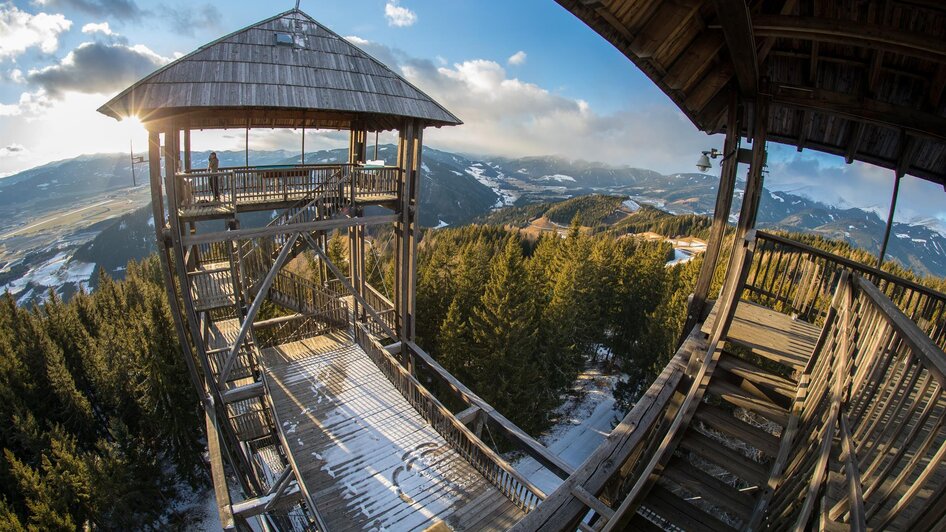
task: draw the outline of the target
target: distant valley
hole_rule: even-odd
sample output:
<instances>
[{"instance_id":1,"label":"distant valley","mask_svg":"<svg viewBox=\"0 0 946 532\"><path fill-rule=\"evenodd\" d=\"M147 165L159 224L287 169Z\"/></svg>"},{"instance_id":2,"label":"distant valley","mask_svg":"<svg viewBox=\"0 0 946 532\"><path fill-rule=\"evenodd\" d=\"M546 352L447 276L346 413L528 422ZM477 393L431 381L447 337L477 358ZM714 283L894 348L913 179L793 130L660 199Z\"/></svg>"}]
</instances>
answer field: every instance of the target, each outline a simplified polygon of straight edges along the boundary
<instances>
[{"instance_id":1,"label":"distant valley","mask_svg":"<svg viewBox=\"0 0 946 532\"><path fill-rule=\"evenodd\" d=\"M50 287L66 298L81 286L87 286L100 270L119 278L128 259L144 257L154 250L146 165L137 166L138 186L133 186L129 155L107 154L83 156L38 167L0 180L0 289L10 289L22 304L40 300ZM633 202L676 214L712 215L718 178L714 175L687 173L664 175L650 170L549 157L502 158L465 155L429 148L425 149L420 198L420 222L428 228L467 224L499 208L557 201L590 194L624 195ZM876 254L886 223L873 212L824 204L799 195L765 189L759 213L759 227L816 233L827 238L842 240ZM946 276L946 236L925 225L896 223L889 247L890 256L918 273ZM250 151L250 165L299 164L302 156L286 151ZM348 159L345 148L307 153L305 163L332 163ZM243 165L246 155L242 152L219 152L222 166ZM394 145L382 145L377 155L391 165L397 157ZM206 165L207 151L193 154L195 167ZM731 219L735 219L743 189L740 181Z\"/></svg>"}]
</instances>

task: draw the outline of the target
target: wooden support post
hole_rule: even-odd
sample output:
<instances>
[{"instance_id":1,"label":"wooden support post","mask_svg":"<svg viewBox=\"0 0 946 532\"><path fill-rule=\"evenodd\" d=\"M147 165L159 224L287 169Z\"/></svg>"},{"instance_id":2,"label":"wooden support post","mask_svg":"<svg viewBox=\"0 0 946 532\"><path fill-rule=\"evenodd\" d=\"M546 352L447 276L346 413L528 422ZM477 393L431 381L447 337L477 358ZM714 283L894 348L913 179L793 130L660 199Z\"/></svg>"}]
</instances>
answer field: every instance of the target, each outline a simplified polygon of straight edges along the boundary
<instances>
[{"instance_id":1,"label":"wooden support post","mask_svg":"<svg viewBox=\"0 0 946 532\"><path fill-rule=\"evenodd\" d=\"M191 351L182 320L168 255L170 244L166 230L161 181L161 170L160 137L158 132L149 131L149 169L152 203L152 208L158 253L169 305L182 354L193 386L198 398L202 397L203 386Z\"/></svg>"},{"instance_id":2,"label":"wooden support post","mask_svg":"<svg viewBox=\"0 0 946 532\"><path fill-rule=\"evenodd\" d=\"M720 295L720 300L725 300L736 287L745 252L745 247L743 243L748 232L754 228L763 186L763 170L766 160L766 147L768 116L768 102L766 98L760 97L755 102L753 143L752 148L752 154L748 177L734 239L733 249L729 263L726 281ZM717 322L726 317L721 313L717 313Z\"/></svg>"},{"instance_id":3,"label":"wooden support post","mask_svg":"<svg viewBox=\"0 0 946 532\"><path fill-rule=\"evenodd\" d=\"M248 458L239 445L237 437L224 412L219 412L217 408L226 408L218 387L212 376L212 372L202 338L201 331L190 289L184 257L182 240L183 236L179 220L177 182L176 178L179 150L178 142L179 134L177 129L172 126L165 133L165 181L168 192L168 216L170 228L170 238L177 277L180 282L180 293L193 347L197 353L204 372L204 385L213 402L214 412L207 414L215 416L221 421L220 426L225 448L232 466L237 472L243 488L247 493L254 494L259 492L260 484L253 471Z\"/></svg>"},{"instance_id":4,"label":"wooden support post","mask_svg":"<svg viewBox=\"0 0 946 532\"><path fill-rule=\"evenodd\" d=\"M891 201L885 232L878 257L878 270L882 267L885 257L894 220L895 211L898 199L900 184L903 174L897 173L895 178Z\"/></svg>"},{"instance_id":5,"label":"wooden support post","mask_svg":"<svg viewBox=\"0 0 946 532\"><path fill-rule=\"evenodd\" d=\"M398 151L398 165L400 172L398 218L395 234L396 246L395 269L395 316L400 339L408 341L413 340L415 331L414 317L415 313L417 210L418 175L422 156L422 131L416 121L407 121L400 131Z\"/></svg>"},{"instance_id":6,"label":"wooden support post","mask_svg":"<svg viewBox=\"0 0 946 532\"><path fill-rule=\"evenodd\" d=\"M732 96L728 112L726 138L723 151L724 157L722 164L712 227L700 272L694 290L693 297L689 305L687 319L678 346L682 344L695 324L701 317L718 262L731 210L738 165L738 154L741 138L741 125L739 119L739 106L737 98Z\"/></svg>"},{"instance_id":7,"label":"wooden support post","mask_svg":"<svg viewBox=\"0 0 946 532\"><path fill-rule=\"evenodd\" d=\"M184 170L188 172L192 170L191 145L191 131L189 128L183 131L184 137L183 145L184 149L183 158Z\"/></svg>"}]
</instances>

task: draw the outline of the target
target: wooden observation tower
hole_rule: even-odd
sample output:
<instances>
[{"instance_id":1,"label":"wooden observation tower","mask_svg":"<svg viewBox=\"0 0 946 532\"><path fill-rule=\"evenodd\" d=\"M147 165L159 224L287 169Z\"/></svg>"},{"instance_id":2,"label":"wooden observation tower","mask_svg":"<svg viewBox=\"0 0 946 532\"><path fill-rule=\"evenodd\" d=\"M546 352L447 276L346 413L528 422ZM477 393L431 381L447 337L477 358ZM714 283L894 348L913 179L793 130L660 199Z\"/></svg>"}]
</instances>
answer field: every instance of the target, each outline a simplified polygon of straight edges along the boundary
<instances>
[{"instance_id":1,"label":"wooden observation tower","mask_svg":"<svg viewBox=\"0 0 946 532\"><path fill-rule=\"evenodd\" d=\"M946 295L882 270L754 229L762 191L767 140L788 143L891 169L895 192L906 173L946 186L946 7L934 1L557 0L640 67L702 131L726 133L713 230L679 350L634 408L580 467L572 467L526 434L446 371L413 341L418 192L423 128L459 125L459 120L403 78L297 9L286 12L219 39L147 76L99 109L113 118L137 116L150 132L149 159L156 236L177 333L204 410L216 500L224 529L248 529L253 518L265 529L670 530L845 529L933 530L946 528ZM191 134L225 128L337 129L351 132L347 161L252 167L193 168ZM562 480L553 494L540 491L479 439L487 425ZM366 239L371 227L394 228L395 284L391 299L366 280ZM367 164L368 134L398 131L396 165ZM723 249L740 164L749 164L733 247ZM349 267L344 271L328 257L327 233L348 231ZM315 258L317 276L298 276L286 266L305 252ZM418 371L446 385L451 410L417 380ZM726 282L714 302L708 288L720 257L728 261ZM274 212L264 224L253 214ZM891 223L878 262L882 265Z\"/></svg>"}]
</instances>

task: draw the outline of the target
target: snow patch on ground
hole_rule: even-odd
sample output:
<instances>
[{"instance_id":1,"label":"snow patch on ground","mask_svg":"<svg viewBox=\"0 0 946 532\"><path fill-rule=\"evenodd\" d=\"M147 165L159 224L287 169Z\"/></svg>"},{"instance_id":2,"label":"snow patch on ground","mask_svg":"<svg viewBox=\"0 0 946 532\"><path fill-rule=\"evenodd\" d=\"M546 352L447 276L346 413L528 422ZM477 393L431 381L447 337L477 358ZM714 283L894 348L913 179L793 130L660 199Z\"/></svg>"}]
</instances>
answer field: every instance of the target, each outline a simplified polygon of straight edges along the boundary
<instances>
[{"instance_id":1,"label":"snow patch on ground","mask_svg":"<svg viewBox=\"0 0 946 532\"><path fill-rule=\"evenodd\" d=\"M685 263L693 259L694 254L690 253L686 251L674 248L674 258L667 262L665 266L669 267Z\"/></svg>"},{"instance_id":2,"label":"snow patch on ground","mask_svg":"<svg viewBox=\"0 0 946 532\"><path fill-rule=\"evenodd\" d=\"M538 179L541 180L548 181L567 182L575 182L576 180L572 176L561 174L555 174L551 175L546 175Z\"/></svg>"},{"instance_id":3,"label":"snow patch on ground","mask_svg":"<svg viewBox=\"0 0 946 532\"><path fill-rule=\"evenodd\" d=\"M0 293L9 290L14 296L24 291L30 285L44 289L53 288L57 289L66 284L76 284L80 287L86 288L95 268L95 263L88 263L72 260L71 253L63 251L57 254L46 262L32 268L23 276L0 287Z\"/></svg>"},{"instance_id":4,"label":"snow patch on ground","mask_svg":"<svg viewBox=\"0 0 946 532\"><path fill-rule=\"evenodd\" d=\"M485 170L480 163L475 163L466 169L466 173L475 178L477 181L491 189L498 197L498 198L492 209L496 209L508 206L513 205L519 196L518 193L500 188L501 182L496 178L485 175Z\"/></svg>"},{"instance_id":5,"label":"snow patch on ground","mask_svg":"<svg viewBox=\"0 0 946 532\"><path fill-rule=\"evenodd\" d=\"M897 233L895 236L900 239L911 239L911 237L909 234Z\"/></svg>"},{"instance_id":6,"label":"snow patch on ground","mask_svg":"<svg viewBox=\"0 0 946 532\"><path fill-rule=\"evenodd\" d=\"M613 392L618 376L605 374L601 367L592 367L581 373L576 380L565 403L555 410L553 415L558 416L557 422L544 434L538 438L540 442L570 465L577 468L598 447L621 417L621 412L616 411ZM513 460L512 465L531 482L548 494L554 491L562 481L554 474L542 466L531 457L524 456Z\"/></svg>"},{"instance_id":7,"label":"snow patch on ground","mask_svg":"<svg viewBox=\"0 0 946 532\"><path fill-rule=\"evenodd\" d=\"M450 224L442 220L438 219L438 225L433 228L437 229L442 228L449 226Z\"/></svg>"}]
</instances>

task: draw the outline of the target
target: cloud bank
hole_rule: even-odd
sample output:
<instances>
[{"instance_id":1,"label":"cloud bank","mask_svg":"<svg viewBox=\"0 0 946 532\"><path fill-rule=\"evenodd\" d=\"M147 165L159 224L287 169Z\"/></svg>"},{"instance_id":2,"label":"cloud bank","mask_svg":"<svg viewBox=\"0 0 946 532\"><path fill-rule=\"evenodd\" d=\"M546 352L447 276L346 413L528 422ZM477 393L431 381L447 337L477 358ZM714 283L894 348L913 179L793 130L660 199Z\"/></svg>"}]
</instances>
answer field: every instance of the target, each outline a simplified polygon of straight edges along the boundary
<instances>
[{"instance_id":1,"label":"cloud bank","mask_svg":"<svg viewBox=\"0 0 946 532\"><path fill-rule=\"evenodd\" d=\"M59 36L72 26L72 22L60 14L53 14L41 13L34 15L23 11L11 4L0 4L0 60L14 58L29 49L35 47L46 53L53 53L59 48Z\"/></svg>"},{"instance_id":2,"label":"cloud bank","mask_svg":"<svg viewBox=\"0 0 946 532\"><path fill-rule=\"evenodd\" d=\"M403 51L356 37L348 37L350 41L396 70L464 121L464 126L431 130L425 134L425 140L441 148L461 152L516 157L552 154L575 159L595 160L617 165L627 164L669 173L689 170L700 151L721 144L721 139L711 138L700 132L671 104L625 109L613 112L600 112L584 100L564 96L546 88L511 76L500 63L485 59L473 59L449 65L441 65L429 60L411 57ZM686 160L681 160L680 153L687 154Z\"/></svg>"},{"instance_id":3,"label":"cloud bank","mask_svg":"<svg viewBox=\"0 0 946 532\"><path fill-rule=\"evenodd\" d=\"M101 42L87 42L81 44L56 64L39 69L31 70L26 76L27 81L41 88L51 97L58 97L68 91L106 94L125 87L170 61L142 45L131 46L118 42L109 43Z\"/></svg>"}]
</instances>

